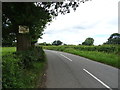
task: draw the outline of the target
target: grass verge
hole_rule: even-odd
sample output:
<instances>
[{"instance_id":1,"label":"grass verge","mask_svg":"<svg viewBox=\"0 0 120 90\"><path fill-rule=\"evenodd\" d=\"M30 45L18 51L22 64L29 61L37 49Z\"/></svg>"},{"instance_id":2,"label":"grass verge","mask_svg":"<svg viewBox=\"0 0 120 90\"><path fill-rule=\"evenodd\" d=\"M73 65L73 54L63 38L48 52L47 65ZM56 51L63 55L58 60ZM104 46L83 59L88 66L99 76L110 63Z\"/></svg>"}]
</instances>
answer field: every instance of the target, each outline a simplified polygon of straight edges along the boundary
<instances>
[{"instance_id":1,"label":"grass verge","mask_svg":"<svg viewBox=\"0 0 120 90\"><path fill-rule=\"evenodd\" d=\"M43 48L46 48L44 49L54 50L61 51L74 54L77 55L87 58L91 59L92 60L100 62L106 64L110 65L117 68L120 68L120 62L119 64L118 59L120 56L118 54L112 53L101 52L95 51L83 51L73 48L68 48L70 47L66 48L62 47L64 46L61 47L57 46L59 47L56 46L55 48L55 45L53 49L52 46L47 46Z\"/></svg>"},{"instance_id":2,"label":"grass verge","mask_svg":"<svg viewBox=\"0 0 120 90\"><path fill-rule=\"evenodd\" d=\"M34 61L33 66L31 69L27 69L23 71L23 75L22 79L25 81L23 81L24 85L24 88L36 88L41 87L41 84L43 87L42 82L43 84L42 79L42 78L44 74L45 66L46 65L45 62L35 62Z\"/></svg>"}]
</instances>

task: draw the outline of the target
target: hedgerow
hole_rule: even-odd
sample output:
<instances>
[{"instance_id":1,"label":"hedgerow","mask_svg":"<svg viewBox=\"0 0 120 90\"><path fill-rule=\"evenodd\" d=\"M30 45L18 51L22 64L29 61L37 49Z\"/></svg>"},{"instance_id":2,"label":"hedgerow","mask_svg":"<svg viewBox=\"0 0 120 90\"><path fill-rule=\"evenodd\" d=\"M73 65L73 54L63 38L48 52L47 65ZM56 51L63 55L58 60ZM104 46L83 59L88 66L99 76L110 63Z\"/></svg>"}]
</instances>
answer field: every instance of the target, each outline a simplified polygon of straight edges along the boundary
<instances>
[{"instance_id":1,"label":"hedgerow","mask_svg":"<svg viewBox=\"0 0 120 90\"><path fill-rule=\"evenodd\" d=\"M42 51L42 47L35 47L31 48L27 51L21 52L16 53L16 51L15 47L3 47L2 54L3 54L2 57L2 86L3 90L5 88L34 88L36 87L36 83L40 76L42 76L44 67L45 65L45 55L43 49Z\"/></svg>"},{"instance_id":2,"label":"hedgerow","mask_svg":"<svg viewBox=\"0 0 120 90\"><path fill-rule=\"evenodd\" d=\"M119 68L120 68L120 62L119 64L118 60L120 53L120 47L117 45L110 45L94 46L86 46L78 45L80 46L70 45L71 46L66 45L64 46L45 46L42 48L46 49L60 51L62 51L70 53L77 55L79 55L90 59L93 60L103 63Z\"/></svg>"},{"instance_id":3,"label":"hedgerow","mask_svg":"<svg viewBox=\"0 0 120 90\"><path fill-rule=\"evenodd\" d=\"M80 45L76 46L74 45L68 46L70 45L66 46L44 46L45 49L57 50L62 51L67 48L72 48L82 51L96 51L100 52L113 53L119 53L120 48L119 45L108 45L94 46L86 46Z\"/></svg>"},{"instance_id":4,"label":"hedgerow","mask_svg":"<svg viewBox=\"0 0 120 90\"><path fill-rule=\"evenodd\" d=\"M35 62L44 60L44 50L43 52L42 47L33 47L29 49L30 50L18 52L16 53L18 58L20 58L21 62L20 60L19 65L22 65L20 66L24 68L28 68L32 67L32 63Z\"/></svg>"}]
</instances>

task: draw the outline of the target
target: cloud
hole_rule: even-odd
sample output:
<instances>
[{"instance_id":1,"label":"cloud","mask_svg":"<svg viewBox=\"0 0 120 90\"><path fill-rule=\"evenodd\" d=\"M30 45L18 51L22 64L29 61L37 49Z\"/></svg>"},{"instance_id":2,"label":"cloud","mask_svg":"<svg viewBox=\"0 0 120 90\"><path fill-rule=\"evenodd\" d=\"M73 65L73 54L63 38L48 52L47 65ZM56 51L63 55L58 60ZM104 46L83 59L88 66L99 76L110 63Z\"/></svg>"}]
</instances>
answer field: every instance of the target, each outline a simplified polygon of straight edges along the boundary
<instances>
[{"instance_id":1,"label":"cloud","mask_svg":"<svg viewBox=\"0 0 120 90\"><path fill-rule=\"evenodd\" d=\"M46 42L51 43L55 40L60 40L65 43L70 44L81 44L86 38L90 37L94 38L95 42L94 44L97 45L102 44L107 41L107 40L112 33L117 33L118 31L118 1L116 0L93 0L89 2L87 2L85 3L80 5L75 12L73 11L71 11L71 13L64 15L60 15L54 20L53 21L50 26L47 27L44 32L45 34L41 37L43 37L43 39L39 39L38 42Z\"/></svg>"}]
</instances>

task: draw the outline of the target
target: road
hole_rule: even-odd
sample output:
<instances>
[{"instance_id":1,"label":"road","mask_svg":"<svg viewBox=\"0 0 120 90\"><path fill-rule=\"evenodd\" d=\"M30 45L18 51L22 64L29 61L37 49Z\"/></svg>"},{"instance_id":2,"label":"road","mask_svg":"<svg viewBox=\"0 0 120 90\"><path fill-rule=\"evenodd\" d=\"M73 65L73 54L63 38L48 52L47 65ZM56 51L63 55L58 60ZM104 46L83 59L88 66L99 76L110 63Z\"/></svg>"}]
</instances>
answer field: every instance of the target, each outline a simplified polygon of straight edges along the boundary
<instances>
[{"instance_id":1,"label":"road","mask_svg":"<svg viewBox=\"0 0 120 90\"><path fill-rule=\"evenodd\" d=\"M46 86L48 88L105 88L107 90L114 90L114 88L118 88L118 69L110 66L84 58L79 56L67 53L56 51L49 50L45 50L45 51L48 61L47 77Z\"/></svg>"}]
</instances>

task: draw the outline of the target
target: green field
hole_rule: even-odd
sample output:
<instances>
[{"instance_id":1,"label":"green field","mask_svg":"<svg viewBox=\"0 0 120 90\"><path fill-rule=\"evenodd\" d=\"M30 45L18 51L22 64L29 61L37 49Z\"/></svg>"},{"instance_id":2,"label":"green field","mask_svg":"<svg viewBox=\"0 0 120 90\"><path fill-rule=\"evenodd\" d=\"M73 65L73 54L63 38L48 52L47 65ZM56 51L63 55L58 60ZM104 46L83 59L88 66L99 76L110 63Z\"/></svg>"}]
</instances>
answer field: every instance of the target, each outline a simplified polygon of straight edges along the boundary
<instances>
[{"instance_id":1,"label":"green field","mask_svg":"<svg viewBox=\"0 0 120 90\"><path fill-rule=\"evenodd\" d=\"M3 78L2 83L3 88L36 88L41 86L39 86L38 86L38 82L39 80L39 85L42 83L41 81L42 79L43 73L44 75L44 70L46 63L46 61L33 61L32 64L30 64L29 68L23 68L23 67L22 63L21 65L22 59L16 55L16 48L14 47L2 47L2 71L3 69L2 78ZM27 58L29 58L28 56ZM33 58L32 56L31 58Z\"/></svg>"},{"instance_id":2,"label":"green field","mask_svg":"<svg viewBox=\"0 0 120 90\"><path fill-rule=\"evenodd\" d=\"M14 47L2 47L2 56L15 52L16 52L16 48Z\"/></svg>"},{"instance_id":3,"label":"green field","mask_svg":"<svg viewBox=\"0 0 120 90\"><path fill-rule=\"evenodd\" d=\"M66 52L70 53L84 57L88 58L92 60L100 62L106 64L110 65L114 67L120 68L120 63L118 63L119 54L118 47L119 46L115 46L107 45L105 46L97 46L99 47L95 46L44 46L44 49L54 50Z\"/></svg>"}]
</instances>

